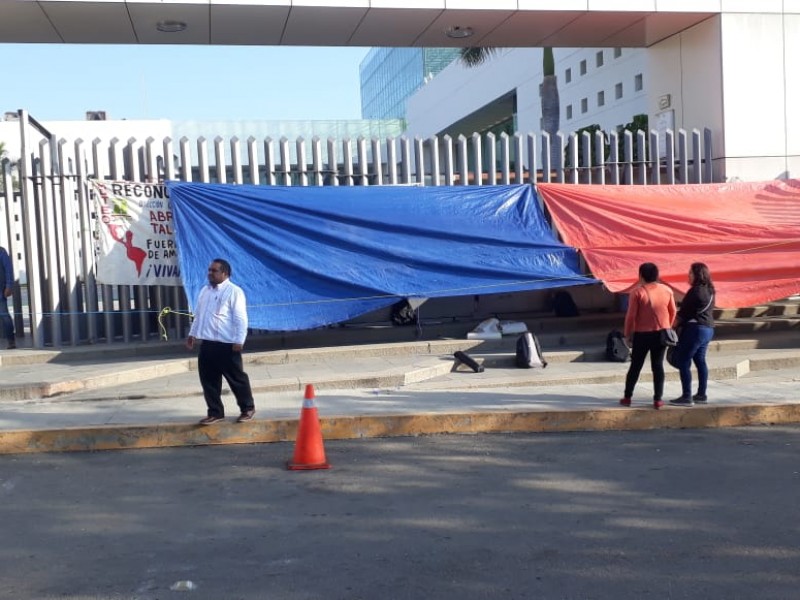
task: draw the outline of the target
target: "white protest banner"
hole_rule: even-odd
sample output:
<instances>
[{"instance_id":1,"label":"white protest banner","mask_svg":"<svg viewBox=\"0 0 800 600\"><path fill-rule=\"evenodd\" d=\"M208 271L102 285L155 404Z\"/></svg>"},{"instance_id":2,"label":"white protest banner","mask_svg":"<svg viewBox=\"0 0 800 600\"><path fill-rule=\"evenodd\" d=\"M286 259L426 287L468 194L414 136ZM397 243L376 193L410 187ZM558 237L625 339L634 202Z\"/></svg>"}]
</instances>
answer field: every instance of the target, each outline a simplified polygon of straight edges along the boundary
<instances>
[{"instance_id":1,"label":"white protest banner","mask_svg":"<svg viewBox=\"0 0 800 600\"><path fill-rule=\"evenodd\" d=\"M97 281L104 284L121 285L160 285L175 286L182 285L175 242L173 214L165 185L120 181L104 181L92 180L91 184L97 212L97 224L95 235L97 262Z\"/></svg>"}]
</instances>

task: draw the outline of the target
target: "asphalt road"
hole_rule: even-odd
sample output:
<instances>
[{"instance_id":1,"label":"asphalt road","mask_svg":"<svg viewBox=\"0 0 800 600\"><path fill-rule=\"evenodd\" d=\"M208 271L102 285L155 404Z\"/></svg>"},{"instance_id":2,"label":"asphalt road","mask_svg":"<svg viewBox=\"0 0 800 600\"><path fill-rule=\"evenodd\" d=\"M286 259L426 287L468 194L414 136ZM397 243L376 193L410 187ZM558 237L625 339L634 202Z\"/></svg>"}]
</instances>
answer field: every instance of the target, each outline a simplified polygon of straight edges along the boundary
<instances>
[{"instance_id":1,"label":"asphalt road","mask_svg":"<svg viewBox=\"0 0 800 600\"><path fill-rule=\"evenodd\" d=\"M800 426L735 429L428 437L326 442L331 471L291 472L284 469L293 449L291 443L0 457L0 599L265 599L269 600L504 599L796 599L800 594Z\"/></svg>"}]
</instances>

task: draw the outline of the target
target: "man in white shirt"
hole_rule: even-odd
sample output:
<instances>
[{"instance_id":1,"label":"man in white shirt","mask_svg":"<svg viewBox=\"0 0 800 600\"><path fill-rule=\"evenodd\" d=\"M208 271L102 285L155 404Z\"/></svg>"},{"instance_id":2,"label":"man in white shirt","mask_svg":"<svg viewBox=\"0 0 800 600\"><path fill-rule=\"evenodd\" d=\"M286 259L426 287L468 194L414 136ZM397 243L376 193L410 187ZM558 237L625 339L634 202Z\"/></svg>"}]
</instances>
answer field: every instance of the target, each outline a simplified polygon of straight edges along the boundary
<instances>
[{"instance_id":1,"label":"man in white shirt","mask_svg":"<svg viewBox=\"0 0 800 600\"><path fill-rule=\"evenodd\" d=\"M221 397L223 376L228 383L241 411L236 423L252 420L255 413L254 401L248 376L243 369L242 350L246 338L248 323L245 294L242 289L230 281L231 265L225 260L215 257L208 268L208 284L201 289L195 306L194 317L186 343L188 349L193 349L196 340L201 342L198 358L198 372L208 410L205 418L200 421L200 425L211 425L224 419L224 407Z\"/></svg>"}]
</instances>

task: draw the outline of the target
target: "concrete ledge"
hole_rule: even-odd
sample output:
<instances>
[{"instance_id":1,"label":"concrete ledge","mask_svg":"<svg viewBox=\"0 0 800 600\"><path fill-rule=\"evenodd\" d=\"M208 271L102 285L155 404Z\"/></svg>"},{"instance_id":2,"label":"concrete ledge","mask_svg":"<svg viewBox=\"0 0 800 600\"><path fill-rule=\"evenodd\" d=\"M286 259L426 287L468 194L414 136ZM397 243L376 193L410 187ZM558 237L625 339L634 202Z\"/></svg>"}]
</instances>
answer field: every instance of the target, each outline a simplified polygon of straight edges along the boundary
<instances>
[{"instance_id":1,"label":"concrete ledge","mask_svg":"<svg viewBox=\"0 0 800 600\"><path fill-rule=\"evenodd\" d=\"M708 428L800 423L800 404L752 404L748 405L696 407L692 409L670 408L655 411L650 408L626 408L613 407L591 410L532 411L520 412L492 412L334 417L319 418L323 437L327 440L450 434L505 433L531 433L583 431L632 430L676 428ZM0 431L0 454L91 451L188 446L290 442L296 439L298 419L277 420L261 420L238 424L229 421L208 427L191 424L173 424L69 428L57 430Z\"/></svg>"},{"instance_id":2,"label":"concrete ledge","mask_svg":"<svg viewBox=\"0 0 800 600\"><path fill-rule=\"evenodd\" d=\"M193 369L193 359L178 359L172 360L158 361L154 363L140 364L133 363L129 366L116 365L111 371L108 367L97 366L98 371L107 370L93 375L86 376L79 379L65 379L60 381L42 382L33 382L22 384L8 384L0 386L0 397L4 400L24 400L50 398L67 394L116 386L137 383L171 375L185 373Z\"/></svg>"}]
</instances>

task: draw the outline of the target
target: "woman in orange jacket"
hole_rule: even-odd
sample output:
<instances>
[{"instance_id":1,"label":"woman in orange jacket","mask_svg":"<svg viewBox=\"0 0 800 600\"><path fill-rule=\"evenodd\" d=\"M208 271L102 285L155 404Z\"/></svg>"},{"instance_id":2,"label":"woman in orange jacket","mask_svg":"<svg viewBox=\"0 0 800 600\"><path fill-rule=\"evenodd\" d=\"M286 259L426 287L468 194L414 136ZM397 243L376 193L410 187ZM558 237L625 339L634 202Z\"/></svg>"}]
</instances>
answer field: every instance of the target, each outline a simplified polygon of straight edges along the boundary
<instances>
[{"instance_id":1,"label":"woman in orange jacket","mask_svg":"<svg viewBox=\"0 0 800 600\"><path fill-rule=\"evenodd\" d=\"M676 306L672 291L665 285L658 282L659 273L657 265L651 263L642 263L639 268L639 285L630 294L623 335L631 346L631 362L626 378L624 395L620 402L621 406L630 406L633 393L646 357L649 352L654 386L653 405L656 410L663 406L664 374L663 361L666 349L661 342L660 330L671 327L676 315Z\"/></svg>"}]
</instances>

